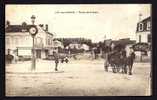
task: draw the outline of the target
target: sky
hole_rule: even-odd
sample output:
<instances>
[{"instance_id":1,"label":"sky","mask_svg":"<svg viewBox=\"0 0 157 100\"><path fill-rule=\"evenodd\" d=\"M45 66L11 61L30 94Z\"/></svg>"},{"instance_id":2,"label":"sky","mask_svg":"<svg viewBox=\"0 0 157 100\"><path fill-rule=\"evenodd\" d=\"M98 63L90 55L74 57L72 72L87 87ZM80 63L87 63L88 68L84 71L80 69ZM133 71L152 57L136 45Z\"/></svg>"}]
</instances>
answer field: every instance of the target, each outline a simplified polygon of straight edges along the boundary
<instances>
[{"instance_id":1,"label":"sky","mask_svg":"<svg viewBox=\"0 0 157 100\"><path fill-rule=\"evenodd\" d=\"M27 24L31 24L31 20L30 18L32 15L36 15L35 24L48 24L49 28L49 32L53 33L57 38L63 37L67 38L80 37L91 39L92 39L93 42L103 41L105 39L115 39L115 40L123 38L129 38L135 40L135 35L137 22L139 21L139 16L140 12L142 15L141 19L148 18L151 14L151 5L149 4L68 4L49 4L23 5L19 5L15 4L9 5L9 3L6 7L5 15L6 17L5 19L10 21L10 24L14 25L21 24L23 23L21 22L26 22Z\"/></svg>"}]
</instances>

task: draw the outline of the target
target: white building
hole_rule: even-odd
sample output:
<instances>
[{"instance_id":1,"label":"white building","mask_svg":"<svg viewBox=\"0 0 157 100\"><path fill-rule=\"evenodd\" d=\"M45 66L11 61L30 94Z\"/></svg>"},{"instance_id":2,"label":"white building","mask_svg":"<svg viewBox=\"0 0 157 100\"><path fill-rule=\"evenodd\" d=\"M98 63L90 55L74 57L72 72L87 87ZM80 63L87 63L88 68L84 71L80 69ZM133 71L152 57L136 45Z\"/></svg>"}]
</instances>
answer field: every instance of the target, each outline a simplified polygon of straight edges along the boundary
<instances>
[{"instance_id":1,"label":"white building","mask_svg":"<svg viewBox=\"0 0 157 100\"><path fill-rule=\"evenodd\" d=\"M31 57L32 52L32 48L33 42L32 38L29 32L28 31L31 26L32 25L28 25L25 23L21 25L10 25L10 24L5 27L5 50L6 50L5 54L7 54L9 50L10 52L10 54L15 55L19 57L20 56L27 57ZM48 30L48 26L47 24L45 30L43 26L44 25L37 25L38 32L35 38L35 52L36 58L46 58L48 54L48 52L53 45L53 34L49 33Z\"/></svg>"},{"instance_id":2,"label":"white building","mask_svg":"<svg viewBox=\"0 0 157 100\"><path fill-rule=\"evenodd\" d=\"M136 36L136 42L139 43L143 42L144 43L151 43L151 17L148 17L142 20L137 23Z\"/></svg>"}]
</instances>

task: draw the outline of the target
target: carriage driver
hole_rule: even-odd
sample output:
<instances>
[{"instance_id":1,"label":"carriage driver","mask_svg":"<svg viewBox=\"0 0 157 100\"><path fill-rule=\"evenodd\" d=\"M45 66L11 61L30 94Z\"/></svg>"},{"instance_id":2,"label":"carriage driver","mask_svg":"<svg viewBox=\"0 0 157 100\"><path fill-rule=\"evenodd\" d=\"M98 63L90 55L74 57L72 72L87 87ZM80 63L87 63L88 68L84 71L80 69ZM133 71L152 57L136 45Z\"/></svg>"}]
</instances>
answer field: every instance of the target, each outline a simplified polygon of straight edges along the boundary
<instances>
[{"instance_id":1,"label":"carriage driver","mask_svg":"<svg viewBox=\"0 0 157 100\"><path fill-rule=\"evenodd\" d=\"M134 55L135 55L134 51L132 47L130 47L129 56Z\"/></svg>"},{"instance_id":2,"label":"carriage driver","mask_svg":"<svg viewBox=\"0 0 157 100\"><path fill-rule=\"evenodd\" d=\"M130 47L129 58L128 56L129 61L128 59L129 64L128 62L129 66L129 75L132 75L132 69L135 58L135 56L136 56L134 51L132 47Z\"/></svg>"}]
</instances>

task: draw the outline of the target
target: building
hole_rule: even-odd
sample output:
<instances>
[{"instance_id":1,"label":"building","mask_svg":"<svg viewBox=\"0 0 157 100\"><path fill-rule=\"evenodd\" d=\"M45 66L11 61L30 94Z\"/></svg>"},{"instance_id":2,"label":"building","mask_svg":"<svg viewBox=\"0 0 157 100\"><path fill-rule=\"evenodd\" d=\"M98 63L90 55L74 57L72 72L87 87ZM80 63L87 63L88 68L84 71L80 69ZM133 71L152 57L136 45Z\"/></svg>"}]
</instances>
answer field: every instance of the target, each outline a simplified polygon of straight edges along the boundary
<instances>
[{"instance_id":1,"label":"building","mask_svg":"<svg viewBox=\"0 0 157 100\"><path fill-rule=\"evenodd\" d=\"M5 28L5 54L7 54L9 53L15 56L20 57L31 57L32 53L32 49L33 41L31 36L28 30L31 26L32 25L27 25L25 22L21 24L23 25L12 25L9 23L8 22ZM41 25L37 25L38 32L36 36L35 37L35 52L36 58L46 58L48 56L48 52L53 46L53 34L49 33L48 30L48 25L45 25L45 29L44 30L44 25L39 24Z\"/></svg>"},{"instance_id":2,"label":"building","mask_svg":"<svg viewBox=\"0 0 157 100\"><path fill-rule=\"evenodd\" d=\"M137 43L141 43L141 42L150 44L151 42L152 37L151 32L151 17L148 17L142 20L137 23L136 32L136 41Z\"/></svg>"},{"instance_id":3,"label":"building","mask_svg":"<svg viewBox=\"0 0 157 100\"><path fill-rule=\"evenodd\" d=\"M130 38L122 38L124 39L114 40L111 42L115 44L116 45L120 45L118 44L122 45L127 46L125 45L135 44L137 42L134 40L130 40Z\"/></svg>"},{"instance_id":4,"label":"building","mask_svg":"<svg viewBox=\"0 0 157 100\"><path fill-rule=\"evenodd\" d=\"M90 45L91 44L91 40L90 39L82 38L54 38L62 42L65 47L69 45L70 44L85 44Z\"/></svg>"}]
</instances>

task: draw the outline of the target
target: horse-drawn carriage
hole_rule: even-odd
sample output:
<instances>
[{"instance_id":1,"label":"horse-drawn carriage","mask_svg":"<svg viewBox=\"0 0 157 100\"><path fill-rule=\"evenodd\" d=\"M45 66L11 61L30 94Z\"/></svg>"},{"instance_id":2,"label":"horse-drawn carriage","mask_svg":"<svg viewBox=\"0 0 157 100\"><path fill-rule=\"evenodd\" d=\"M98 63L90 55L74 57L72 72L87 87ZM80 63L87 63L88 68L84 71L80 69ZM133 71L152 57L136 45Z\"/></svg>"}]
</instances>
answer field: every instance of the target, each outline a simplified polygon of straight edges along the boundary
<instances>
[{"instance_id":1,"label":"horse-drawn carriage","mask_svg":"<svg viewBox=\"0 0 157 100\"><path fill-rule=\"evenodd\" d=\"M125 52L124 48L120 48L122 49L118 49L118 50L116 49L107 53L106 55L105 70L108 71L108 69L109 65L112 69L113 73L121 72L120 71L121 69L122 73L128 74L126 73L129 72L129 75L132 75L132 68L135 57L135 53L134 52L130 53L130 54L127 58L126 54L126 50Z\"/></svg>"}]
</instances>

